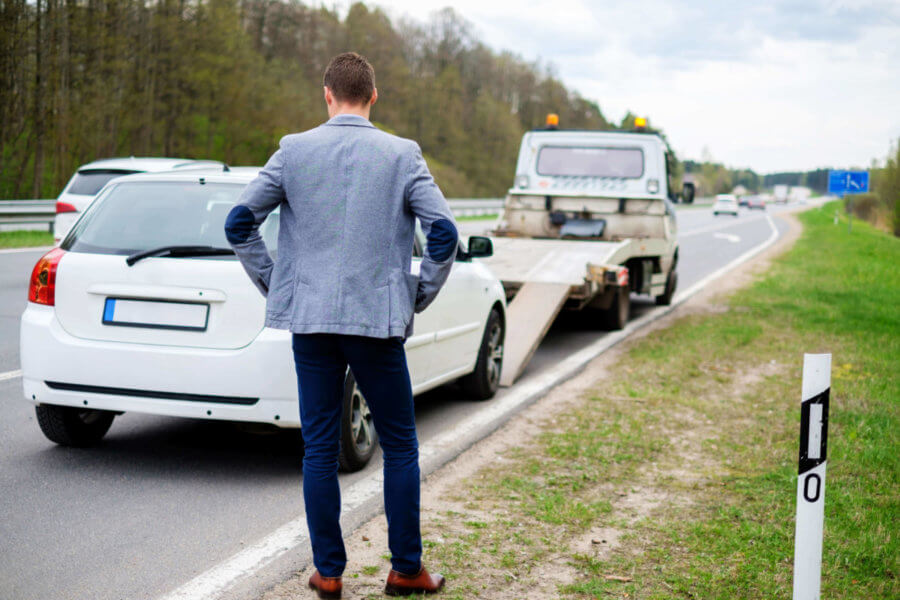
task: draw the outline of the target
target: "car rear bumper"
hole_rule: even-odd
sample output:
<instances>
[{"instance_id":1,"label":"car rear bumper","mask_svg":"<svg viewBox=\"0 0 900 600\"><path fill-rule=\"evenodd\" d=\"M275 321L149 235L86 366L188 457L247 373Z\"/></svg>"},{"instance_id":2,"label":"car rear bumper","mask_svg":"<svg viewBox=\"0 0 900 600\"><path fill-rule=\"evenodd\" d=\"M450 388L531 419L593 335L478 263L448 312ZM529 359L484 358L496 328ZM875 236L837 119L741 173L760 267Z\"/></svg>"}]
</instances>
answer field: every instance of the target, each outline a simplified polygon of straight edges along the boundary
<instances>
[{"instance_id":1,"label":"car rear bumper","mask_svg":"<svg viewBox=\"0 0 900 600\"><path fill-rule=\"evenodd\" d=\"M25 398L34 403L84 407L114 411L221 420L268 423L283 427L299 427L299 407L289 331L266 329L248 346L233 350L224 350L97 341L73 337L62 328L52 307L29 303L21 321L21 358Z\"/></svg>"}]
</instances>

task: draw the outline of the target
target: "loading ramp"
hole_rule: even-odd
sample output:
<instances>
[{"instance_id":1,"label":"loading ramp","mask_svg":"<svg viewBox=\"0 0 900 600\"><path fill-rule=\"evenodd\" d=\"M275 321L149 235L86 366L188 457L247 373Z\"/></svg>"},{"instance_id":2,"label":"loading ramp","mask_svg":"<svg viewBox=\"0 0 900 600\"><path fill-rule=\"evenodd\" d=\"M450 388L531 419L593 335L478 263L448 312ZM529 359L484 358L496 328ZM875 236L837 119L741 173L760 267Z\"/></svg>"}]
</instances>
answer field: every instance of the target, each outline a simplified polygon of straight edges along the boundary
<instances>
[{"instance_id":1,"label":"loading ramp","mask_svg":"<svg viewBox=\"0 0 900 600\"><path fill-rule=\"evenodd\" d=\"M555 319L567 301L581 307L586 306L609 283L603 279L607 271L613 270L640 251L641 240L628 239L614 242L504 237L492 237L494 255L484 260L504 285L510 300L507 311L507 334L504 359L500 382L501 386L510 386L522 373Z\"/></svg>"}]
</instances>

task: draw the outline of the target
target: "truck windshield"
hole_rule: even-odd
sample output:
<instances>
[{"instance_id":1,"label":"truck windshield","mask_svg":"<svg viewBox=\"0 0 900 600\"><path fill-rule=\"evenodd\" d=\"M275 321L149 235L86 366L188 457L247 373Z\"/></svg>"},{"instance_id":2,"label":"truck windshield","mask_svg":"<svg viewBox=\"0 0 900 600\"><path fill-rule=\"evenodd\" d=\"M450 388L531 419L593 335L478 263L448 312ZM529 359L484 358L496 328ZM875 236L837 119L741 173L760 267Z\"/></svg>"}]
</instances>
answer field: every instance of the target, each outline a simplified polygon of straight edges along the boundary
<instances>
[{"instance_id":1,"label":"truck windshield","mask_svg":"<svg viewBox=\"0 0 900 600\"><path fill-rule=\"evenodd\" d=\"M164 246L210 246L216 248L229 248L223 228L226 217L239 198L246 185L235 183L200 183L196 180L179 182L123 182L110 188L95 200L61 245L62 249L78 252L126 255ZM261 233L270 251L276 251L279 216L277 208L261 226Z\"/></svg>"},{"instance_id":2,"label":"truck windshield","mask_svg":"<svg viewBox=\"0 0 900 600\"><path fill-rule=\"evenodd\" d=\"M537 164L537 174L547 176L576 176L630 178L639 178L643 175L644 167L643 151L638 148L545 146L540 149Z\"/></svg>"}]
</instances>

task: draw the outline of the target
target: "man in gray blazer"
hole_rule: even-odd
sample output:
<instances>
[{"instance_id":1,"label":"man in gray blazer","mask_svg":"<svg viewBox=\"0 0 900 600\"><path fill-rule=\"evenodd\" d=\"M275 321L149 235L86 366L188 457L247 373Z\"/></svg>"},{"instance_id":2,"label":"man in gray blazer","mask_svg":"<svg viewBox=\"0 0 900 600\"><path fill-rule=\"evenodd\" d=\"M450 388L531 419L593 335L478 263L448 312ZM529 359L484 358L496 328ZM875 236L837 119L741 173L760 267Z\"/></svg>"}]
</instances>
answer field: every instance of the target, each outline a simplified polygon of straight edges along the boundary
<instances>
[{"instance_id":1,"label":"man in gray blazer","mask_svg":"<svg viewBox=\"0 0 900 600\"><path fill-rule=\"evenodd\" d=\"M412 393L403 342L412 333L414 312L421 312L432 302L449 275L458 247L457 228L445 198L433 180L417 143L379 131L367 120L377 96L372 66L355 52L335 56L324 74L324 93L330 119L315 129L287 136L229 214L225 226L227 238L249 276L267 300L266 326L291 330L299 390L301 423L304 441L303 491L316 572L308 584L323 598L339 598L346 557L339 523L340 497L337 473L344 376L349 365L369 405L384 456L384 492L392 565L385 591L392 595L435 592L443 587L443 577L427 573L421 562L422 547L419 520L420 478ZM281 207L277 260L272 260L258 228L274 208ZM427 246L418 277L410 273L416 218L426 234Z\"/></svg>"}]
</instances>

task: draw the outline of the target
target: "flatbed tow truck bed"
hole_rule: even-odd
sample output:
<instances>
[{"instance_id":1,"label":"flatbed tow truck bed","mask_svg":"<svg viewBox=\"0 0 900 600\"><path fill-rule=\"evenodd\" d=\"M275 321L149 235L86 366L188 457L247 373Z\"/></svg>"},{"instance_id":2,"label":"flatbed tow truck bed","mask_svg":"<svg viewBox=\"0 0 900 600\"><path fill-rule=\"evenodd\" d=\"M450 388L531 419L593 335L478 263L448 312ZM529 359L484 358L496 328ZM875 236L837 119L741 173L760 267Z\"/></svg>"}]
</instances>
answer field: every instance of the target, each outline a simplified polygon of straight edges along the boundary
<instances>
[{"instance_id":1,"label":"flatbed tow truck bed","mask_svg":"<svg viewBox=\"0 0 900 600\"><path fill-rule=\"evenodd\" d=\"M655 252L654 240L628 239L617 241L582 241L563 239L546 239L497 236L491 237L495 252L493 256L483 259L502 282L510 301L507 312L508 325L501 385L510 386L522 372L561 309L565 306L576 309L585 308L608 284L621 285L622 265L628 259Z\"/></svg>"}]
</instances>

